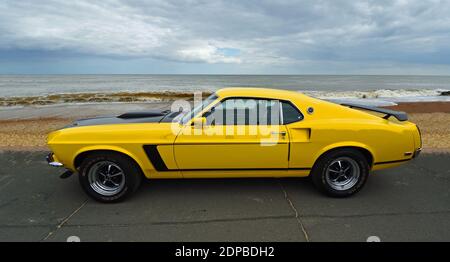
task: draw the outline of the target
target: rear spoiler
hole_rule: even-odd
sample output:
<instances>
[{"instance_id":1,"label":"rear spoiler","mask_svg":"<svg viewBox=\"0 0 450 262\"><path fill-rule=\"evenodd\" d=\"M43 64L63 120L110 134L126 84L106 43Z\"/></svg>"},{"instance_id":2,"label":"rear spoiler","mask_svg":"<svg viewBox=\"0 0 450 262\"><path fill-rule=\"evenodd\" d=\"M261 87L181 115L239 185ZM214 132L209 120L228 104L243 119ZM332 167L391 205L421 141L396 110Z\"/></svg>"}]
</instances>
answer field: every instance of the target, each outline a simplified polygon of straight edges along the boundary
<instances>
[{"instance_id":1,"label":"rear spoiler","mask_svg":"<svg viewBox=\"0 0 450 262\"><path fill-rule=\"evenodd\" d=\"M380 113L385 114L384 119L388 119L389 117L394 116L397 120L402 121L407 121L408 117L406 113L404 112L381 108L357 104L349 103L343 103L340 105L346 106L352 108L367 110Z\"/></svg>"}]
</instances>

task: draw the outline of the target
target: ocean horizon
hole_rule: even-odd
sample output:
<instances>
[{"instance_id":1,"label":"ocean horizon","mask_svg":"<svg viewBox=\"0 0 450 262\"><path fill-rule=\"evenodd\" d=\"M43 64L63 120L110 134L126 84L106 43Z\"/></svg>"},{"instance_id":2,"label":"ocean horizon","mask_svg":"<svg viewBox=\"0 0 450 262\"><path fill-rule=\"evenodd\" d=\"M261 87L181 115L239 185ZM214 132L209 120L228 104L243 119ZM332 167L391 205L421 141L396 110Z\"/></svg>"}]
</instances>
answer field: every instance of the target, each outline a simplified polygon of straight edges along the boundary
<instances>
[{"instance_id":1,"label":"ocean horizon","mask_svg":"<svg viewBox=\"0 0 450 262\"><path fill-rule=\"evenodd\" d=\"M193 92L211 93L221 88L228 87L256 87L277 88L301 92L318 98L334 100L359 100L364 99L367 103L378 104L385 102L445 101L450 101L450 96L446 95L450 89L450 76L420 75L241 75L165 74L79 74L75 75L0 75L0 106L33 105L41 105L71 103L137 102L144 102L161 101L168 97L191 97Z\"/></svg>"}]
</instances>

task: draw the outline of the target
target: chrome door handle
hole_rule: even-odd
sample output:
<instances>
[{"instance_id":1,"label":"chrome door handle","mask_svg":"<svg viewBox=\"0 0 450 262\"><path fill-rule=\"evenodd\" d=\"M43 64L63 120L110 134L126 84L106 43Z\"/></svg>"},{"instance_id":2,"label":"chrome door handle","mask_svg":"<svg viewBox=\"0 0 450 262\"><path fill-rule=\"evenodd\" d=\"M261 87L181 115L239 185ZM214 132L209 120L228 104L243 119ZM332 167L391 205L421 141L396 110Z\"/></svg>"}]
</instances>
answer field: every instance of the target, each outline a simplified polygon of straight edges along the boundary
<instances>
[{"instance_id":1,"label":"chrome door handle","mask_svg":"<svg viewBox=\"0 0 450 262\"><path fill-rule=\"evenodd\" d=\"M286 135L286 131L282 131L280 132L271 132L272 135L278 135L285 136Z\"/></svg>"}]
</instances>

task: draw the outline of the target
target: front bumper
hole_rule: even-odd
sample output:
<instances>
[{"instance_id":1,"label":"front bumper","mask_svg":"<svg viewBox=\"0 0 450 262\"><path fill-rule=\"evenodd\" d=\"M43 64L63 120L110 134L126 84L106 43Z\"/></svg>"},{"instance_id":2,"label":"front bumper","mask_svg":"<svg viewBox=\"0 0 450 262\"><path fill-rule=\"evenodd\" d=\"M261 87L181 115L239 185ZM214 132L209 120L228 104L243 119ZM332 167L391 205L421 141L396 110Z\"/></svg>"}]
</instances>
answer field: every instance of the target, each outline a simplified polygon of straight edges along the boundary
<instances>
[{"instance_id":1,"label":"front bumper","mask_svg":"<svg viewBox=\"0 0 450 262\"><path fill-rule=\"evenodd\" d=\"M46 157L47 164L53 167L63 167L64 165L58 161L55 157L53 153L49 153ZM66 170L65 172L60 175L60 178L64 179L70 177L73 173L74 172L70 170Z\"/></svg>"},{"instance_id":2,"label":"front bumper","mask_svg":"<svg viewBox=\"0 0 450 262\"><path fill-rule=\"evenodd\" d=\"M63 167L63 164L57 161L55 161L54 155L53 153L49 153L46 157L46 162L47 160L48 165L55 167Z\"/></svg>"}]
</instances>

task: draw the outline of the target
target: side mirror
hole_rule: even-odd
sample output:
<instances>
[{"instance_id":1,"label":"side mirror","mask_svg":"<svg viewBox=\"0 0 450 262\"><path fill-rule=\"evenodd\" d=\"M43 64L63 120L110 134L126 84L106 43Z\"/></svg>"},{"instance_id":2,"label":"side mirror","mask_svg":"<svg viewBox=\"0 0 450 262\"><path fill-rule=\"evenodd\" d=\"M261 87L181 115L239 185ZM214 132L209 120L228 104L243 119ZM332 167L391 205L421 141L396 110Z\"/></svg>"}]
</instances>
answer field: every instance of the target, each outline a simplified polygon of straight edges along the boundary
<instances>
[{"instance_id":1,"label":"side mirror","mask_svg":"<svg viewBox=\"0 0 450 262\"><path fill-rule=\"evenodd\" d=\"M199 129L203 128L204 125L205 127L207 122L205 117L199 117L197 118L192 119L191 124L194 128L199 128Z\"/></svg>"}]
</instances>

